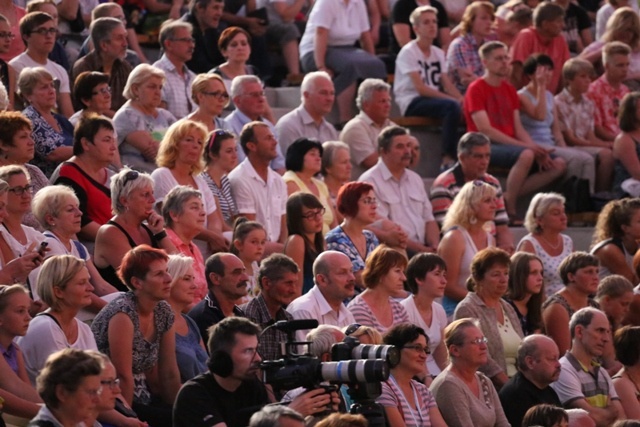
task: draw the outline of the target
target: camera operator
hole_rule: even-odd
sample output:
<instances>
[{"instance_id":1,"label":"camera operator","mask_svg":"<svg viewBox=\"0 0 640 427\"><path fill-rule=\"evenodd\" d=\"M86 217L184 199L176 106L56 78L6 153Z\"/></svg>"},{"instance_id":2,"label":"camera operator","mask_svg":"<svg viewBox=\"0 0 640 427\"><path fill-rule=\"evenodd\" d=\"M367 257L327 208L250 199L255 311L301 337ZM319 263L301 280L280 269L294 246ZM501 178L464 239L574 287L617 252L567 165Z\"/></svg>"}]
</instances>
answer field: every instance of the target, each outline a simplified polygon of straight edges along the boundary
<instances>
[{"instance_id":1,"label":"camera operator","mask_svg":"<svg viewBox=\"0 0 640 427\"><path fill-rule=\"evenodd\" d=\"M258 325L245 318L233 316L224 319L212 327L209 332L208 348L210 356L207 363L209 371L186 382L179 391L173 409L173 427L244 427L248 425L251 416L265 405L270 403L266 387L257 377L260 367L261 358L258 353L258 337L261 331ZM304 393L292 401L288 407L299 412L304 416L316 414L324 411L332 398L321 389Z\"/></svg>"},{"instance_id":2,"label":"camera operator","mask_svg":"<svg viewBox=\"0 0 640 427\"><path fill-rule=\"evenodd\" d=\"M277 253L269 256L261 262L258 280L258 284L261 290L260 295L241 307L248 319L260 325L263 329L277 321L286 321L294 319L284 308L295 298L299 271L297 264L286 255ZM287 337L286 333L275 328L271 328L262 333L259 340L258 351L264 360L271 360L280 358L279 343L286 341Z\"/></svg>"},{"instance_id":3,"label":"camera operator","mask_svg":"<svg viewBox=\"0 0 640 427\"><path fill-rule=\"evenodd\" d=\"M320 324L332 325L342 327L355 323L355 319L349 310L342 304L345 299L353 297L355 288L355 278L351 261L345 254L335 251L325 251L318 256L314 262L313 271L315 285L310 291L294 300L286 309L295 319L317 319ZM308 330L298 330L296 337L299 341L303 341Z\"/></svg>"}]
</instances>

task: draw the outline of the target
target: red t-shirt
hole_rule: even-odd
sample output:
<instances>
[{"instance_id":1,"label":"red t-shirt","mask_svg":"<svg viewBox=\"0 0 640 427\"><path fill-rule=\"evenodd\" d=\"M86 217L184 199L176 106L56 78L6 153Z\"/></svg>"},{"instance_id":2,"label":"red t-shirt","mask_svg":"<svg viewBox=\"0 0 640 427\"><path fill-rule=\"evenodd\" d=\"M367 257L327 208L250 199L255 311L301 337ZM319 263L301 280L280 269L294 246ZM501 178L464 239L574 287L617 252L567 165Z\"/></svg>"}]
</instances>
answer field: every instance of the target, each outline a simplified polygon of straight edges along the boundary
<instances>
[{"instance_id":1,"label":"red t-shirt","mask_svg":"<svg viewBox=\"0 0 640 427\"><path fill-rule=\"evenodd\" d=\"M506 81L502 81L500 85L496 87L489 85L482 77L471 83L468 88L464 100L464 112L467 125L467 131L472 132L479 132L472 118L472 113L480 111L486 111L492 126L503 133L511 137L515 138L515 130L513 117L514 111L519 110L520 102L516 91L514 87Z\"/></svg>"}]
</instances>

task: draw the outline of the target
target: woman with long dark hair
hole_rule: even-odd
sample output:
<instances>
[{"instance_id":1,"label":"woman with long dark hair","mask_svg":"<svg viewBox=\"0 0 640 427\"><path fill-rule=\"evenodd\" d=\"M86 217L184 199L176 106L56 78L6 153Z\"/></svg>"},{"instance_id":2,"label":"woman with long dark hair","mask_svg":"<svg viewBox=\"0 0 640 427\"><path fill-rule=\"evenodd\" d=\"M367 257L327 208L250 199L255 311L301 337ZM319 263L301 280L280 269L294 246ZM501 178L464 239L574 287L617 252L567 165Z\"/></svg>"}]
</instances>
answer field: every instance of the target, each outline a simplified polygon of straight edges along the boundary
<instances>
[{"instance_id":1,"label":"woman with long dark hair","mask_svg":"<svg viewBox=\"0 0 640 427\"><path fill-rule=\"evenodd\" d=\"M517 252L511 258L509 273L508 289L504 299L513 307L519 319L524 336L541 333L542 327L542 304L544 296L543 264L539 257L533 254L522 252Z\"/></svg>"},{"instance_id":2,"label":"woman with long dark hair","mask_svg":"<svg viewBox=\"0 0 640 427\"><path fill-rule=\"evenodd\" d=\"M298 192L289 197L286 204L287 216L287 226L289 236L285 244L284 253L293 259L300 269L299 282L299 295L304 294L314 286L313 272L312 270L313 264L318 255L325 250L325 243L322 231L323 227L322 219L326 208L313 194Z\"/></svg>"}]
</instances>

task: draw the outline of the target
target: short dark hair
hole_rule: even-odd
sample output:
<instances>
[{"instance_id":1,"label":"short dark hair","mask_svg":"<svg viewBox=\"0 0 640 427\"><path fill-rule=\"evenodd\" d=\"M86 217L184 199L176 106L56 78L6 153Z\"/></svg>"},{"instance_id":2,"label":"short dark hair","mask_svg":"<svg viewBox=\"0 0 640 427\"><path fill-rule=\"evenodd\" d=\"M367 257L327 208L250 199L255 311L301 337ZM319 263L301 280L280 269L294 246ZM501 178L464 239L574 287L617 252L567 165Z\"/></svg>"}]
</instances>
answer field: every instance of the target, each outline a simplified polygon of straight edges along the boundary
<instances>
[{"instance_id":1,"label":"short dark hair","mask_svg":"<svg viewBox=\"0 0 640 427\"><path fill-rule=\"evenodd\" d=\"M554 64L552 59L548 55L538 53L531 55L525 60L523 66L523 73L527 76L533 76L539 66L546 66L552 69L554 68Z\"/></svg>"},{"instance_id":2,"label":"short dark hair","mask_svg":"<svg viewBox=\"0 0 640 427\"><path fill-rule=\"evenodd\" d=\"M21 18L19 23L20 33L24 40L26 40L26 36L30 35L36 28L50 21L53 21L53 17L49 14L44 12L36 11L38 12L34 12L28 13Z\"/></svg>"},{"instance_id":3,"label":"short dark hair","mask_svg":"<svg viewBox=\"0 0 640 427\"><path fill-rule=\"evenodd\" d=\"M204 152L205 161L209 163L209 153L215 156L219 156L222 142L229 139L235 139L235 135L229 131L220 129L216 129L210 133L208 139L207 148Z\"/></svg>"},{"instance_id":4,"label":"short dark hair","mask_svg":"<svg viewBox=\"0 0 640 427\"><path fill-rule=\"evenodd\" d=\"M299 273L299 267L291 258L284 254L278 253L274 253L261 261L258 278L258 284L261 289L262 285L262 279L267 278L272 281L278 281L287 273Z\"/></svg>"},{"instance_id":5,"label":"short dark hair","mask_svg":"<svg viewBox=\"0 0 640 427\"><path fill-rule=\"evenodd\" d=\"M240 144L245 154L248 155L249 153L247 146L248 142L255 142L255 127L269 127L266 123L259 121L253 121L244 125L240 134Z\"/></svg>"},{"instance_id":6,"label":"short dark hair","mask_svg":"<svg viewBox=\"0 0 640 427\"><path fill-rule=\"evenodd\" d=\"M552 21L561 18L565 17L565 12L563 8L559 5L555 3L547 2L542 2L533 10L533 20L535 27L540 28L545 21Z\"/></svg>"},{"instance_id":7,"label":"short dark hair","mask_svg":"<svg viewBox=\"0 0 640 427\"><path fill-rule=\"evenodd\" d=\"M458 155L466 155L470 154L473 148L483 146L490 145L491 141L487 136L479 132L466 132L460 139L457 146L457 151Z\"/></svg>"},{"instance_id":8,"label":"short dark hair","mask_svg":"<svg viewBox=\"0 0 640 427\"><path fill-rule=\"evenodd\" d=\"M425 337L428 345L429 343L429 339L423 328L411 323L400 323L390 328L383 336L383 343L387 345L392 345L401 348L415 340L421 335Z\"/></svg>"},{"instance_id":9,"label":"short dark hair","mask_svg":"<svg viewBox=\"0 0 640 427\"><path fill-rule=\"evenodd\" d=\"M479 52L480 57L485 60L489 58L488 57L494 50L501 49L507 49L507 46L503 43L499 41L490 41L485 43L480 47Z\"/></svg>"},{"instance_id":10,"label":"short dark hair","mask_svg":"<svg viewBox=\"0 0 640 427\"><path fill-rule=\"evenodd\" d=\"M362 195L366 194L373 190L373 186L366 182L350 182L343 185L339 190L336 202L337 210L344 216L354 218L359 212L358 201Z\"/></svg>"},{"instance_id":11,"label":"short dark hair","mask_svg":"<svg viewBox=\"0 0 640 427\"><path fill-rule=\"evenodd\" d=\"M81 109L85 107L84 101L92 98L94 89L101 84L109 84L109 76L101 72L89 71L85 71L78 75L75 80L73 90L73 98L76 108Z\"/></svg>"},{"instance_id":12,"label":"short dark hair","mask_svg":"<svg viewBox=\"0 0 640 427\"><path fill-rule=\"evenodd\" d=\"M113 124L110 119L96 114L92 114L85 117L82 117L76 126L74 133L73 152L75 156L80 155L84 153L84 149L82 146L82 138L86 138L90 143L94 143L95 135L102 129L106 129L110 131L115 131Z\"/></svg>"},{"instance_id":13,"label":"short dark hair","mask_svg":"<svg viewBox=\"0 0 640 427\"><path fill-rule=\"evenodd\" d=\"M496 265L506 266L508 268L510 265L511 261L508 253L501 249L493 247L488 247L476 253L471 262L470 270L471 276L476 283L481 280L483 280L485 275L489 269Z\"/></svg>"},{"instance_id":14,"label":"short dark hair","mask_svg":"<svg viewBox=\"0 0 640 427\"><path fill-rule=\"evenodd\" d=\"M591 254L581 251L577 251L570 254L563 260L558 268L558 272L564 285L568 285L569 281L568 274L574 274L579 270L583 268L592 266L599 267L599 262L598 258Z\"/></svg>"},{"instance_id":15,"label":"short dark hair","mask_svg":"<svg viewBox=\"0 0 640 427\"><path fill-rule=\"evenodd\" d=\"M532 426L536 425L547 426L553 426L564 420L568 422L569 418L567 413L563 408L548 404L540 404L532 407L527 410L522 421L522 426Z\"/></svg>"},{"instance_id":16,"label":"short dark hair","mask_svg":"<svg viewBox=\"0 0 640 427\"><path fill-rule=\"evenodd\" d=\"M640 123L636 117L636 107L640 98L640 92L630 92L624 96L620 104L618 115L618 119L621 130L625 132L632 132L640 127Z\"/></svg>"},{"instance_id":17,"label":"short dark hair","mask_svg":"<svg viewBox=\"0 0 640 427\"><path fill-rule=\"evenodd\" d=\"M302 137L295 140L287 149L285 159L285 168L294 172L299 172L303 170L304 164L304 156L313 149L318 149L321 157L323 153L323 148L321 143L319 140Z\"/></svg>"},{"instance_id":18,"label":"short dark hair","mask_svg":"<svg viewBox=\"0 0 640 427\"><path fill-rule=\"evenodd\" d=\"M425 278L426 274L439 268L445 272L447 268L445 261L438 255L430 253L419 253L412 257L408 264L406 271L406 286L412 294L418 294L418 284L415 280Z\"/></svg>"},{"instance_id":19,"label":"short dark hair","mask_svg":"<svg viewBox=\"0 0 640 427\"><path fill-rule=\"evenodd\" d=\"M224 0L191 0L190 4L189 5L189 11L194 17L196 13L196 9L199 7L204 9L205 8L212 2L224 3Z\"/></svg>"},{"instance_id":20,"label":"short dark hair","mask_svg":"<svg viewBox=\"0 0 640 427\"><path fill-rule=\"evenodd\" d=\"M635 366L640 360L640 337L640 326L627 325L617 330L614 335L614 339L613 343L617 360L625 366Z\"/></svg>"},{"instance_id":21,"label":"short dark hair","mask_svg":"<svg viewBox=\"0 0 640 427\"><path fill-rule=\"evenodd\" d=\"M223 259L223 257L229 253L219 252L208 257L205 263L205 275L208 288L211 289L213 286L209 277L211 273L215 273L221 277L224 277L225 273L225 265Z\"/></svg>"},{"instance_id":22,"label":"short dark hair","mask_svg":"<svg viewBox=\"0 0 640 427\"><path fill-rule=\"evenodd\" d=\"M256 336L260 335L261 329L258 325L246 318L237 316L231 316L224 319L208 329L209 337L207 347L210 355L217 351L224 351L229 353L235 344L236 340L236 334L240 333L245 335Z\"/></svg>"},{"instance_id":23,"label":"short dark hair","mask_svg":"<svg viewBox=\"0 0 640 427\"><path fill-rule=\"evenodd\" d=\"M378 136L377 141L378 147L378 151L388 152L392 144L393 140L396 136L409 135L409 131L405 128L396 125L392 125L387 127L382 130Z\"/></svg>"}]
</instances>

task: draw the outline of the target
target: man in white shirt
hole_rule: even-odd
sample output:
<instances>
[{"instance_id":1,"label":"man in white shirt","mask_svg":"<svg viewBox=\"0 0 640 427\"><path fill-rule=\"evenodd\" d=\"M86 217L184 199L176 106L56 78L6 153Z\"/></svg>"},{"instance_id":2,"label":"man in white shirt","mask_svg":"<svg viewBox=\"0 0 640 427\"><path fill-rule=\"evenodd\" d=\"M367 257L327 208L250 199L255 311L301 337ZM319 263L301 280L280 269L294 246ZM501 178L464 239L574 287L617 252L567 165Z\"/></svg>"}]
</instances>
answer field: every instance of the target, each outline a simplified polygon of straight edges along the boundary
<instances>
[{"instance_id":1,"label":"man in white shirt","mask_svg":"<svg viewBox=\"0 0 640 427\"><path fill-rule=\"evenodd\" d=\"M267 233L268 242L264 252L282 252L287 235L286 213L287 190L283 178L270 168L270 163L276 158L278 143L267 123L255 121L245 125L240 134L240 144L246 156L245 160L234 169L228 176L232 190L240 215L259 222L264 226Z\"/></svg>"},{"instance_id":2,"label":"man in white shirt","mask_svg":"<svg viewBox=\"0 0 640 427\"><path fill-rule=\"evenodd\" d=\"M340 134L340 140L348 144L351 156L352 170L351 177L355 180L368 169L374 166L378 160L377 138L381 131L388 126L395 125L389 118L391 107L391 86L380 79L369 78L363 81L358 88L356 103L361 112L346 124Z\"/></svg>"},{"instance_id":3,"label":"man in white shirt","mask_svg":"<svg viewBox=\"0 0 640 427\"><path fill-rule=\"evenodd\" d=\"M435 252L439 242L439 229L434 217L431 204L429 200L421 177L415 172L407 168L411 160L411 137L406 129L398 126L391 126L384 129L378 137L378 150L380 158L377 164L360 176L359 181L368 182L373 185L378 202L378 213L380 217L388 219L404 228L408 235L407 249L410 254L421 252Z\"/></svg>"},{"instance_id":4,"label":"man in white shirt","mask_svg":"<svg viewBox=\"0 0 640 427\"><path fill-rule=\"evenodd\" d=\"M355 289L355 278L351 261L344 253L329 250L322 253L314 260L313 271L315 285L310 291L292 301L286 309L295 319L317 319L320 324L332 325L342 327L355 323L354 317L343 303L344 300L353 296ZM304 341L308 330L300 330L295 333L298 340Z\"/></svg>"},{"instance_id":5,"label":"man in white shirt","mask_svg":"<svg viewBox=\"0 0 640 427\"><path fill-rule=\"evenodd\" d=\"M74 111L71 101L69 78L67 71L61 66L47 58L49 54L53 49L58 31L53 18L49 14L42 12L33 12L24 16L20 21L20 34L27 47L25 52L12 59L9 63L15 70L18 76L23 69L29 67L44 67L58 83L56 87L58 109L61 114L68 118L72 116Z\"/></svg>"},{"instance_id":6,"label":"man in white shirt","mask_svg":"<svg viewBox=\"0 0 640 427\"><path fill-rule=\"evenodd\" d=\"M175 20L173 21L165 21L160 30L160 43L164 50L162 57L152 65L165 71L166 80L162 90L162 107L168 110L177 118L184 118L194 110L194 104L191 98L191 85L196 76L194 72L187 68L186 62L192 59L195 46L195 40L192 35L193 27L189 22Z\"/></svg>"},{"instance_id":7,"label":"man in white shirt","mask_svg":"<svg viewBox=\"0 0 640 427\"><path fill-rule=\"evenodd\" d=\"M458 128L462 114L461 104L463 97L447 75L447 65L444 52L432 44L438 33L437 9L432 6L422 6L415 9L410 16L410 21L417 38L409 42L400 51L396 60L394 87L395 100L404 116L421 116L442 119L442 134L443 166L450 166L455 162L458 137Z\"/></svg>"},{"instance_id":8,"label":"man in white shirt","mask_svg":"<svg viewBox=\"0 0 640 427\"><path fill-rule=\"evenodd\" d=\"M338 134L335 128L325 118L331 111L334 103L335 95L333 83L328 73L321 71L307 73L301 84L302 102L300 106L282 117L276 125L276 135L282 151L285 155L288 148L294 141L301 137L315 139L323 143L330 140L337 140Z\"/></svg>"},{"instance_id":9,"label":"man in white shirt","mask_svg":"<svg viewBox=\"0 0 640 427\"><path fill-rule=\"evenodd\" d=\"M255 121L259 121L267 125L273 135L277 134L274 124L264 117L268 107L267 101L262 83L258 77L253 75L242 75L234 78L231 85L231 97L236 108L225 120L230 129L237 135L240 135L245 125L250 122ZM280 146L276 143L276 155L271 163L271 168L281 175L285 172L285 160ZM245 152L238 146L238 161L241 162L245 159Z\"/></svg>"}]
</instances>

